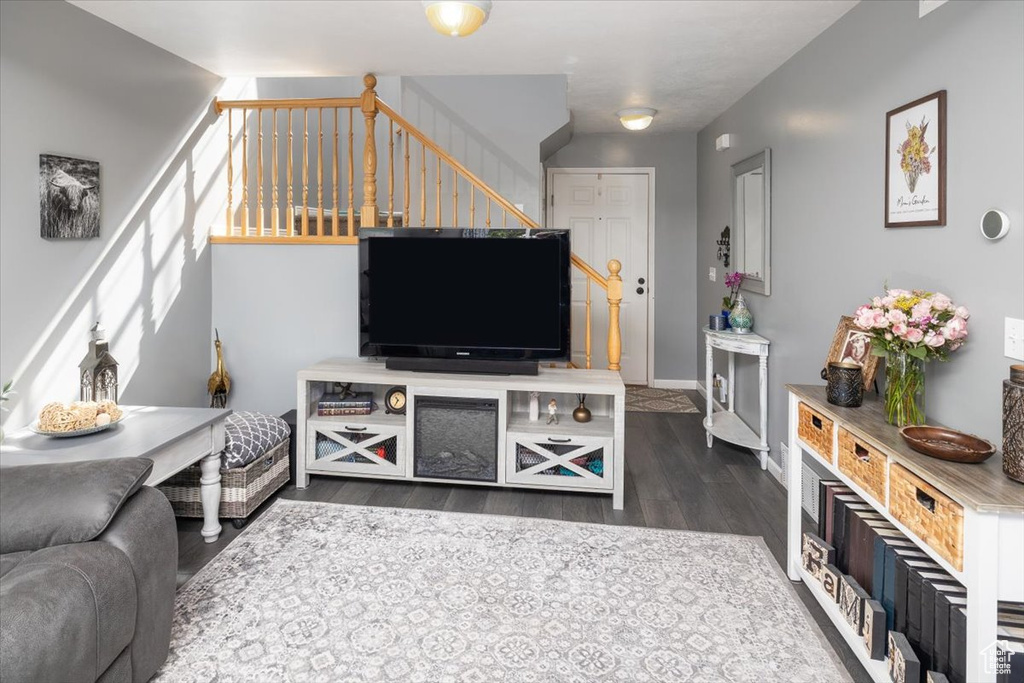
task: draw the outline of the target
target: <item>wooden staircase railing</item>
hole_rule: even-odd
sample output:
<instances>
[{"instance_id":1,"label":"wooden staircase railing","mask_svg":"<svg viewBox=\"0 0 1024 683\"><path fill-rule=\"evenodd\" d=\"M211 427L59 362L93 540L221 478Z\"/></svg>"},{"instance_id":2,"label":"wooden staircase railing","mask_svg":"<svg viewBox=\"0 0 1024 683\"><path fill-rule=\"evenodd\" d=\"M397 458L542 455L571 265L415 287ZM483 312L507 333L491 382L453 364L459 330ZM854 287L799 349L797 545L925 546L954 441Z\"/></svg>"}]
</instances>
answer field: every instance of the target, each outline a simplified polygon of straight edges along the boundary
<instances>
[{"instance_id":1,"label":"wooden staircase railing","mask_svg":"<svg viewBox=\"0 0 1024 683\"><path fill-rule=\"evenodd\" d=\"M432 227L495 228L499 227L538 228L538 224L456 160L375 95L376 76L366 74L361 97L215 101L216 112L228 115L227 202L223 234L210 234L213 243L355 244L358 240L357 227L414 227L412 201L418 184L418 200L415 212L420 227L428 226L428 183L434 185ZM571 262L586 278L584 349L585 368L592 366L591 282L605 291L609 312L607 344L608 369L619 371L621 356L620 306L622 298L621 263L611 259L606 277L573 253ZM387 205L378 206L378 153L376 131L378 113L387 118ZM355 208L356 171L354 122L356 109L362 114L365 128L362 167L362 206ZM315 140L315 203L310 205L310 135ZM234 206L236 144L241 150L240 203ZM264 125L270 123L270 178L266 177ZM398 195L402 210L396 210L396 139L398 137L401 189ZM469 194L465 221L459 211L460 185ZM250 164L255 162L255 199L250 196ZM451 221L444 226L443 201L450 198ZM296 118L301 117L301 141L295 142ZM450 196L443 197L443 178L450 178ZM501 212L500 226L492 225L492 210ZM240 134L236 133L234 112L241 112ZM347 161L344 184L338 161L343 158ZM434 178L428 181L428 160L432 155ZM482 220L478 220L477 195L483 203ZM256 153L250 149L251 131L255 135ZM324 153L326 110L328 153ZM330 209L325 206L325 188L330 194ZM285 157L283 180L280 167L282 151ZM325 183L325 164L330 161L330 171ZM285 135L280 135L279 122L286 125ZM285 189L283 205L279 190L283 183ZM264 197L269 181L270 201ZM250 212L255 201L255 222ZM310 131L311 113L315 130Z\"/></svg>"}]
</instances>

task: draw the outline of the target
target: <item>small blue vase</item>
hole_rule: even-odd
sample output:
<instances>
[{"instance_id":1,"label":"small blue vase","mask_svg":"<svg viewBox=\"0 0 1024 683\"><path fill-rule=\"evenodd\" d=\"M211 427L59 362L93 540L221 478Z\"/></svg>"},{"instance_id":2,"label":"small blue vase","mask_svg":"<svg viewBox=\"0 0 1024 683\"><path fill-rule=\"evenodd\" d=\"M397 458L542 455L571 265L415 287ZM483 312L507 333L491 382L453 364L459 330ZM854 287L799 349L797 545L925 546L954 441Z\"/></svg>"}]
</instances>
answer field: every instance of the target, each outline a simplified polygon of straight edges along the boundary
<instances>
[{"instance_id":1,"label":"small blue vase","mask_svg":"<svg viewBox=\"0 0 1024 683\"><path fill-rule=\"evenodd\" d=\"M721 315L725 320L724 329L731 329L730 319L730 311L727 309L722 309Z\"/></svg>"}]
</instances>

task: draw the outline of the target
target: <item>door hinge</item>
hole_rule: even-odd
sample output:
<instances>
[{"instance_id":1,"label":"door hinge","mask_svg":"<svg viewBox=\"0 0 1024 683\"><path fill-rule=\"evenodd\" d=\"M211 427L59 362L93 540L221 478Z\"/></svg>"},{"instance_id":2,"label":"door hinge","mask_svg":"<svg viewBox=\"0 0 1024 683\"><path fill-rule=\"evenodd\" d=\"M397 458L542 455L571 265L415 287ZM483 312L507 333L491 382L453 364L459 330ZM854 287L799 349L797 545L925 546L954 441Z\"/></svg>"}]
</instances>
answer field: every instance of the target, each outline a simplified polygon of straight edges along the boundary
<instances>
[{"instance_id":1,"label":"door hinge","mask_svg":"<svg viewBox=\"0 0 1024 683\"><path fill-rule=\"evenodd\" d=\"M555 196L552 192L552 194L550 198L550 205L553 207L555 204Z\"/></svg>"}]
</instances>

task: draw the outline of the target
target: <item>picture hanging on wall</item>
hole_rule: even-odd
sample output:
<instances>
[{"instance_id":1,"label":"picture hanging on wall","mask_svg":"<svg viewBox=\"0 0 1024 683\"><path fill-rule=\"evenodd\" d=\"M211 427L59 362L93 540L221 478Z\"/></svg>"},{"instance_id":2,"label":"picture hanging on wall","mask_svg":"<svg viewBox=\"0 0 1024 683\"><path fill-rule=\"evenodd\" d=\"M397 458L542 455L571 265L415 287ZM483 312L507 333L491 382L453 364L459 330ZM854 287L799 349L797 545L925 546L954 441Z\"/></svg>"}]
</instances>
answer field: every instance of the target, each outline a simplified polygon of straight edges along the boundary
<instances>
[{"instance_id":1,"label":"picture hanging on wall","mask_svg":"<svg viewBox=\"0 0 1024 683\"><path fill-rule=\"evenodd\" d=\"M99 236L100 225L99 162L53 155L43 154L40 158L39 178L40 196L40 235L46 239L72 239L95 238Z\"/></svg>"},{"instance_id":2,"label":"picture hanging on wall","mask_svg":"<svg viewBox=\"0 0 1024 683\"><path fill-rule=\"evenodd\" d=\"M942 226L946 221L946 90L941 90L888 112L886 116L886 150L885 227Z\"/></svg>"}]
</instances>

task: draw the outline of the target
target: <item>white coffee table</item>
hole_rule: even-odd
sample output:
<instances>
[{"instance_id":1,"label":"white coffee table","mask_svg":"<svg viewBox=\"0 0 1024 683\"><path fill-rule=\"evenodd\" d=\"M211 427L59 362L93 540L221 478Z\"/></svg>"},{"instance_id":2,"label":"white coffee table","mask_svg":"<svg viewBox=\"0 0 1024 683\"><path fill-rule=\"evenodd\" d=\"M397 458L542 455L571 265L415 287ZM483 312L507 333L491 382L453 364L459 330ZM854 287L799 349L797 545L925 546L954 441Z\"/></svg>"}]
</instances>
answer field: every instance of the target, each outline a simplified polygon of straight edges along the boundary
<instances>
[{"instance_id":1,"label":"white coffee table","mask_svg":"<svg viewBox=\"0 0 1024 683\"><path fill-rule=\"evenodd\" d=\"M0 448L0 468L14 466L129 457L145 457L154 461L153 469L145 483L151 486L159 484L198 461L201 467L201 497L204 521L201 533L208 544L216 541L221 531L218 514L221 496L220 455L225 445L224 421L232 410L176 407L121 406L124 415L117 425L105 431L80 437L56 438L37 434L27 428L8 434Z\"/></svg>"}]
</instances>

